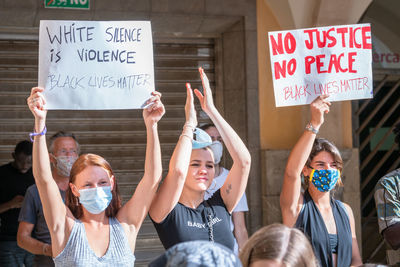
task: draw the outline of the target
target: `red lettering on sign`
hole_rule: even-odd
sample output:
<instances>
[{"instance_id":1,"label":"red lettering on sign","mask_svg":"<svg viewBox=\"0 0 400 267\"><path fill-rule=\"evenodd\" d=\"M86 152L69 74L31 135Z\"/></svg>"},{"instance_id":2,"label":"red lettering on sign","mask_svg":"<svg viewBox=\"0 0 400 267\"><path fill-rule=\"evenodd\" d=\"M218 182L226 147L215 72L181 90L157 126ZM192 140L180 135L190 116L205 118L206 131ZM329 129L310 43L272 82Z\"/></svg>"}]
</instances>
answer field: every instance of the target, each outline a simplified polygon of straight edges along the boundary
<instances>
[{"instance_id":1,"label":"red lettering on sign","mask_svg":"<svg viewBox=\"0 0 400 267\"><path fill-rule=\"evenodd\" d=\"M275 78L276 80L280 79L281 76L281 74L284 79L286 76L286 60L283 60L282 64L283 66L278 62L275 62L274 65L274 70Z\"/></svg>"},{"instance_id":2,"label":"red lettering on sign","mask_svg":"<svg viewBox=\"0 0 400 267\"><path fill-rule=\"evenodd\" d=\"M342 27L344 28L337 28L336 30L339 35L341 35L342 47L346 47L346 40L345 35L348 31L347 27Z\"/></svg>"},{"instance_id":3,"label":"red lettering on sign","mask_svg":"<svg viewBox=\"0 0 400 267\"><path fill-rule=\"evenodd\" d=\"M325 58L325 55L317 55L316 58L316 62L317 72L320 73L324 73L328 72L326 70L322 70L322 68L324 65L323 59L322 61L321 59Z\"/></svg>"},{"instance_id":4,"label":"red lettering on sign","mask_svg":"<svg viewBox=\"0 0 400 267\"><path fill-rule=\"evenodd\" d=\"M330 34L334 31L335 28L330 28L327 32L327 39L331 42L328 45L328 47L334 47L337 43L337 41L335 37Z\"/></svg>"},{"instance_id":5,"label":"red lettering on sign","mask_svg":"<svg viewBox=\"0 0 400 267\"><path fill-rule=\"evenodd\" d=\"M284 40L286 53L291 54L296 50L296 41L293 35L290 32L285 35L285 39Z\"/></svg>"},{"instance_id":6,"label":"red lettering on sign","mask_svg":"<svg viewBox=\"0 0 400 267\"><path fill-rule=\"evenodd\" d=\"M311 63L312 65L315 61L315 58L312 56L306 56L305 59L305 72L306 74L310 74L311 70Z\"/></svg>"},{"instance_id":7,"label":"red lettering on sign","mask_svg":"<svg viewBox=\"0 0 400 267\"><path fill-rule=\"evenodd\" d=\"M354 68L355 57L357 56L357 52L351 52L347 54L347 58L343 58L346 56L345 53L342 53L338 56L334 54L331 54L328 63L324 54L313 56L305 56L305 74L311 74L311 69L314 63L316 68L317 73L332 73L332 69L337 73L343 73L347 72L352 73L358 73ZM324 68L327 62L328 68Z\"/></svg>"},{"instance_id":8,"label":"red lettering on sign","mask_svg":"<svg viewBox=\"0 0 400 267\"><path fill-rule=\"evenodd\" d=\"M271 47L273 55L282 54L284 53L283 49L282 40L282 33L278 33L278 44L277 42L272 34L270 36Z\"/></svg>"},{"instance_id":9,"label":"red lettering on sign","mask_svg":"<svg viewBox=\"0 0 400 267\"><path fill-rule=\"evenodd\" d=\"M353 69L353 64L355 60L355 58L354 58L357 54L357 52L350 52L348 58L348 68L350 73L357 73L357 71Z\"/></svg>"},{"instance_id":10,"label":"red lettering on sign","mask_svg":"<svg viewBox=\"0 0 400 267\"><path fill-rule=\"evenodd\" d=\"M307 48L308 49L312 49L313 47L313 35L312 33L317 31L317 29L308 29L304 30L304 33L307 33L309 37L309 40L305 40L305 44Z\"/></svg>"},{"instance_id":11,"label":"red lettering on sign","mask_svg":"<svg viewBox=\"0 0 400 267\"><path fill-rule=\"evenodd\" d=\"M362 40L363 48L366 49L370 49L372 48L371 39L371 30L370 26L364 26L362 29ZM367 33L369 33L369 34L367 37Z\"/></svg>"},{"instance_id":12,"label":"red lettering on sign","mask_svg":"<svg viewBox=\"0 0 400 267\"><path fill-rule=\"evenodd\" d=\"M289 75L293 75L296 70L297 66L297 64L296 59L292 58L286 65L286 60L283 60L282 62L282 66L279 62L275 62L274 65L274 69L275 79L277 80L281 78L281 76L284 78L286 78L286 71Z\"/></svg>"},{"instance_id":13,"label":"red lettering on sign","mask_svg":"<svg viewBox=\"0 0 400 267\"><path fill-rule=\"evenodd\" d=\"M271 36L270 34L271 47L273 55L284 54L284 53L291 54L296 50L296 41L293 35L289 32L285 34L284 40L282 40L282 33L278 33L277 37L278 39L277 41L272 34Z\"/></svg>"}]
</instances>

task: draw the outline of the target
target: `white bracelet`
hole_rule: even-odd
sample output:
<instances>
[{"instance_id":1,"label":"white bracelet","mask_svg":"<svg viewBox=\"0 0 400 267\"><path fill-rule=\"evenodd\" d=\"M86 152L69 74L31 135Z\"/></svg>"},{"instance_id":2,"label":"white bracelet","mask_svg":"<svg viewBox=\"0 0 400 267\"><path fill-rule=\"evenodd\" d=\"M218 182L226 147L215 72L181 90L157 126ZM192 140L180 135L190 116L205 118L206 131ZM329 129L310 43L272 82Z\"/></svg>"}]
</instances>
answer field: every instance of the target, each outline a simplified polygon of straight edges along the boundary
<instances>
[{"instance_id":1,"label":"white bracelet","mask_svg":"<svg viewBox=\"0 0 400 267\"><path fill-rule=\"evenodd\" d=\"M190 139L192 142L193 138L194 137L191 137L187 134L181 134L180 137L186 137Z\"/></svg>"},{"instance_id":2,"label":"white bracelet","mask_svg":"<svg viewBox=\"0 0 400 267\"><path fill-rule=\"evenodd\" d=\"M186 122L183 127L183 129L188 128L192 130L193 133L194 131L196 127L197 126L195 126L188 122Z\"/></svg>"}]
</instances>

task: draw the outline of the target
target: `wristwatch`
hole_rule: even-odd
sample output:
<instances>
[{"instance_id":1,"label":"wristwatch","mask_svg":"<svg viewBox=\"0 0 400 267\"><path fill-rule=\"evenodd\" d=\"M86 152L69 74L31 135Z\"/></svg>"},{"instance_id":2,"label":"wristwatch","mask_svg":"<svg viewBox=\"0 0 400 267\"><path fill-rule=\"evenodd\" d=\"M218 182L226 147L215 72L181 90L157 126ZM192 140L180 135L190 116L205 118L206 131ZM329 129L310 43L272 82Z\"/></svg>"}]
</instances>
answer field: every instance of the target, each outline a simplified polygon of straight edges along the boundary
<instances>
[{"instance_id":1,"label":"wristwatch","mask_svg":"<svg viewBox=\"0 0 400 267\"><path fill-rule=\"evenodd\" d=\"M308 123L305 128L306 130L310 131L315 134L318 134L318 129L314 128L312 124L310 123Z\"/></svg>"}]
</instances>

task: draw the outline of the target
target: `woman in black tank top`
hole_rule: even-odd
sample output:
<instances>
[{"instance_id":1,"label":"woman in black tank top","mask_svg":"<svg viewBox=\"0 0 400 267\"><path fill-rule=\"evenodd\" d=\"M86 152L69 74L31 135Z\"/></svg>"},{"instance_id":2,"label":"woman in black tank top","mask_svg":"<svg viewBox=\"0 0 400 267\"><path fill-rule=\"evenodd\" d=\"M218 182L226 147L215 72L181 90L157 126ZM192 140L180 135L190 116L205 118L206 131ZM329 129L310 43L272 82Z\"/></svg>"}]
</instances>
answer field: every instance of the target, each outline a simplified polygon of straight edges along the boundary
<instances>
[{"instance_id":1,"label":"woman in black tank top","mask_svg":"<svg viewBox=\"0 0 400 267\"><path fill-rule=\"evenodd\" d=\"M201 130L196 129L197 122L193 93L189 83L187 86L187 98L185 108L186 122L170 161L168 174L161 185L151 206L149 212L161 241L166 249L178 243L195 240L205 240L214 241L233 249L234 242L232 232L230 228L230 215L243 194L247 183L250 167L250 154L241 139L223 118L215 107L213 102L211 90L208 79L203 70L199 68L200 74L203 86L203 94L195 88L194 92L199 100L203 110L213 122L220 134L233 160L233 165L223 186L208 200L204 201L205 191L213 184L214 172L214 160L212 151L207 147L212 143L209 135Z\"/></svg>"},{"instance_id":2,"label":"woman in black tank top","mask_svg":"<svg viewBox=\"0 0 400 267\"><path fill-rule=\"evenodd\" d=\"M342 169L342 160L338 149L331 143L324 139L315 137L324 120L324 114L329 112L330 102L326 100L327 95L323 95L316 98L311 104L311 120L306 129L292 150L287 163L280 200L283 222L288 226L298 228L303 231L310 240L317 258L321 266L334 267L357 266L362 264L356 238L354 218L351 208L346 204L332 198L329 192L338 185L342 185L340 177ZM307 188L302 194L301 174L304 178L304 183Z\"/></svg>"}]
</instances>

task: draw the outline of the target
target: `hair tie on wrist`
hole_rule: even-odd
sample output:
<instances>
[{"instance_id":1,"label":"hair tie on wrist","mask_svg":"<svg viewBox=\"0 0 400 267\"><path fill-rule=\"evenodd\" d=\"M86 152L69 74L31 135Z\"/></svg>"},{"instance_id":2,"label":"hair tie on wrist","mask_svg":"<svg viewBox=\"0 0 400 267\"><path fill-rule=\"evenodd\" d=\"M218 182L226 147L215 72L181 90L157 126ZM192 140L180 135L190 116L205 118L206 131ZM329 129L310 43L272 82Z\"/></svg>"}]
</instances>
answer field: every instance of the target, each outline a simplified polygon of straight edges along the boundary
<instances>
[{"instance_id":1,"label":"hair tie on wrist","mask_svg":"<svg viewBox=\"0 0 400 267\"><path fill-rule=\"evenodd\" d=\"M188 128L192 130L193 132L195 130L196 126L191 124L192 123L186 122L183 127L183 129Z\"/></svg>"},{"instance_id":2,"label":"hair tie on wrist","mask_svg":"<svg viewBox=\"0 0 400 267\"><path fill-rule=\"evenodd\" d=\"M44 135L47 133L47 129L45 125L44 128L41 133L32 132L29 134L31 142L33 143L34 141L33 137L37 136Z\"/></svg>"},{"instance_id":3,"label":"hair tie on wrist","mask_svg":"<svg viewBox=\"0 0 400 267\"><path fill-rule=\"evenodd\" d=\"M191 137L187 134L181 134L180 137L186 137L190 139L192 142L193 138L194 137Z\"/></svg>"}]
</instances>

